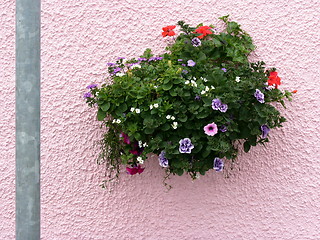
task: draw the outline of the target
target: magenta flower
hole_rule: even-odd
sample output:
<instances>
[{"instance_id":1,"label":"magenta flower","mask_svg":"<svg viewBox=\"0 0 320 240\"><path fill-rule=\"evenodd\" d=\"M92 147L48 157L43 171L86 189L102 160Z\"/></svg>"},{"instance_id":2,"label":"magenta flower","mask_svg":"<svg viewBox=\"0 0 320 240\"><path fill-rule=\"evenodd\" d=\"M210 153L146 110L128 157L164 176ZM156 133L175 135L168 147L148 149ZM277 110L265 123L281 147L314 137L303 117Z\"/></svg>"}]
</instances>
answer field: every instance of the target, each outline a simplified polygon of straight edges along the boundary
<instances>
[{"instance_id":1,"label":"magenta flower","mask_svg":"<svg viewBox=\"0 0 320 240\"><path fill-rule=\"evenodd\" d=\"M128 135L122 132L120 135L120 138L123 138L123 142L126 144L130 144L131 143Z\"/></svg>"},{"instance_id":2,"label":"magenta flower","mask_svg":"<svg viewBox=\"0 0 320 240\"><path fill-rule=\"evenodd\" d=\"M217 125L213 122L214 123L211 123L205 126L204 129L205 134L210 135L208 136L213 136L218 133L218 129Z\"/></svg>"},{"instance_id":3,"label":"magenta flower","mask_svg":"<svg viewBox=\"0 0 320 240\"><path fill-rule=\"evenodd\" d=\"M134 175L138 173L141 174L144 170L146 168L141 168L141 165L134 165L132 168L126 167L126 170L129 175Z\"/></svg>"}]
</instances>

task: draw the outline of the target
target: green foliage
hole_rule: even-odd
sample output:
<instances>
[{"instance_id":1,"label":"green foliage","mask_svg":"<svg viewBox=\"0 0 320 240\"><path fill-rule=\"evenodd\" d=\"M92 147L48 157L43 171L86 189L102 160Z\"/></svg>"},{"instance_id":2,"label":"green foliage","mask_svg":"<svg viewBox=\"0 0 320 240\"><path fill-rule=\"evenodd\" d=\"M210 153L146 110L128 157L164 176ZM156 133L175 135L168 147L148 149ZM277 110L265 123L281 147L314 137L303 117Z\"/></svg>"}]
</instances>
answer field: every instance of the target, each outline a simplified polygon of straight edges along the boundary
<instances>
[{"instance_id":1,"label":"green foliage","mask_svg":"<svg viewBox=\"0 0 320 240\"><path fill-rule=\"evenodd\" d=\"M140 159L146 159L149 152L159 155L163 150L168 161L168 172L180 175L187 171L194 178L198 173L203 174L214 167L213 162L214 158L236 159L238 150L235 146L235 142L242 142L245 152L249 151L251 147L268 142L267 135L262 132L262 125L270 129L280 127L285 120L271 102L278 102L284 105L283 98L291 99L291 94L287 91L282 92L277 88L280 83L274 84L269 77L270 72L275 72L275 69L265 69L263 62L250 62L247 57L255 48L249 35L241 29L240 24L228 20L228 15L220 18L226 25L225 30L219 33L214 33L212 27L200 25L192 27L182 21L178 22L182 32L166 50L169 52L157 57L153 56L151 50L147 49L139 59L124 60L120 59L115 63L109 65L109 72L112 84L105 83L100 87L91 87L87 102L91 106L98 106L97 119L105 123L108 130L102 142L102 157L118 171L121 164L135 165L142 163ZM189 138L194 146L190 153L181 153L179 140ZM213 122L220 130L211 136L204 131L204 127ZM215 98L228 107L226 111L215 110L212 105ZM198 28L209 29L209 33L201 37ZM263 101L254 95L258 89L263 96ZM127 135L131 143L126 143L123 137Z\"/></svg>"}]
</instances>

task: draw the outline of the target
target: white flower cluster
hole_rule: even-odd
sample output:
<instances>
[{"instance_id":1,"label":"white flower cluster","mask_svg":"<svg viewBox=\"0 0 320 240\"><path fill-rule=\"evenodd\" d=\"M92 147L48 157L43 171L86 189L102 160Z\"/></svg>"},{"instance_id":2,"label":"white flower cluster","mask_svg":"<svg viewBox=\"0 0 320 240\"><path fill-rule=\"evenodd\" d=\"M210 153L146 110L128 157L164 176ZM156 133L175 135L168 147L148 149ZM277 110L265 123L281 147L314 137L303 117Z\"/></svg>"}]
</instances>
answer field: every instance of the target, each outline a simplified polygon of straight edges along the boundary
<instances>
[{"instance_id":1,"label":"white flower cluster","mask_svg":"<svg viewBox=\"0 0 320 240\"><path fill-rule=\"evenodd\" d=\"M137 113L138 114L142 111L140 109L131 107L130 111L133 112Z\"/></svg>"},{"instance_id":2,"label":"white flower cluster","mask_svg":"<svg viewBox=\"0 0 320 240\"><path fill-rule=\"evenodd\" d=\"M178 125L178 123L177 122L173 122L171 125L173 129L177 129Z\"/></svg>"},{"instance_id":3,"label":"white flower cluster","mask_svg":"<svg viewBox=\"0 0 320 240\"><path fill-rule=\"evenodd\" d=\"M137 157L137 161L141 164L145 163L143 162L145 161L141 158L143 157Z\"/></svg>"},{"instance_id":4,"label":"white flower cluster","mask_svg":"<svg viewBox=\"0 0 320 240\"><path fill-rule=\"evenodd\" d=\"M138 141L138 144L139 148L146 147L148 147L148 144L146 143L142 143L142 141Z\"/></svg>"},{"instance_id":5,"label":"white flower cluster","mask_svg":"<svg viewBox=\"0 0 320 240\"><path fill-rule=\"evenodd\" d=\"M159 106L159 104L157 103L153 104L150 105L150 110L152 110L154 108L158 108Z\"/></svg>"},{"instance_id":6,"label":"white flower cluster","mask_svg":"<svg viewBox=\"0 0 320 240\"><path fill-rule=\"evenodd\" d=\"M240 82L240 77L238 75L235 80L236 82Z\"/></svg>"},{"instance_id":7,"label":"white flower cluster","mask_svg":"<svg viewBox=\"0 0 320 240\"><path fill-rule=\"evenodd\" d=\"M175 117L170 115L168 115L167 114L166 119L170 120L168 119L175 120Z\"/></svg>"},{"instance_id":8,"label":"white flower cluster","mask_svg":"<svg viewBox=\"0 0 320 240\"><path fill-rule=\"evenodd\" d=\"M119 72L115 74L116 76L121 77L125 75L125 73L123 73Z\"/></svg>"},{"instance_id":9,"label":"white flower cluster","mask_svg":"<svg viewBox=\"0 0 320 240\"><path fill-rule=\"evenodd\" d=\"M115 123L120 124L121 122L121 120L119 119L113 119L112 123Z\"/></svg>"},{"instance_id":10,"label":"white flower cluster","mask_svg":"<svg viewBox=\"0 0 320 240\"><path fill-rule=\"evenodd\" d=\"M204 90L201 91L202 96L203 95L207 93L209 91L211 90L209 89L214 90L215 88L216 87L212 86L209 88L207 85Z\"/></svg>"},{"instance_id":11,"label":"white flower cluster","mask_svg":"<svg viewBox=\"0 0 320 240\"><path fill-rule=\"evenodd\" d=\"M131 69L132 67L132 69L135 68L141 68L141 65L137 64L133 64L135 65L132 65Z\"/></svg>"},{"instance_id":12,"label":"white flower cluster","mask_svg":"<svg viewBox=\"0 0 320 240\"><path fill-rule=\"evenodd\" d=\"M197 82L196 84L195 80L189 80L191 81L188 80L184 82L186 83L184 84L189 85L190 83L191 86L196 87L197 87ZM194 77L194 79L195 79L195 78Z\"/></svg>"}]
</instances>

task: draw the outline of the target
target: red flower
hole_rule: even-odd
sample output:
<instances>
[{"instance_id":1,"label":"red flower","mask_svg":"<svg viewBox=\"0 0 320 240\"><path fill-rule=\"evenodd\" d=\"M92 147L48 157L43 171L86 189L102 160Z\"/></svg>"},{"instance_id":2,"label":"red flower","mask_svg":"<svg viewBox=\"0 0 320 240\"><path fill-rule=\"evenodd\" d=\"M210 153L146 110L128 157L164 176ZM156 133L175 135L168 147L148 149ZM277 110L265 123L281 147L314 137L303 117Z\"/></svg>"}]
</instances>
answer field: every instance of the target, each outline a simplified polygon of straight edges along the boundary
<instances>
[{"instance_id":1,"label":"red flower","mask_svg":"<svg viewBox=\"0 0 320 240\"><path fill-rule=\"evenodd\" d=\"M293 90L292 93L297 93L297 90Z\"/></svg>"},{"instance_id":2,"label":"red flower","mask_svg":"<svg viewBox=\"0 0 320 240\"><path fill-rule=\"evenodd\" d=\"M177 26L168 26L161 29L163 30L162 35L163 37L170 36L174 36L175 34L176 33L172 30Z\"/></svg>"},{"instance_id":3,"label":"red flower","mask_svg":"<svg viewBox=\"0 0 320 240\"><path fill-rule=\"evenodd\" d=\"M277 89L279 84L280 86L281 84L281 79L282 78L278 77L277 72L270 72L269 79L268 78L268 83L269 87L271 85L275 85L276 90Z\"/></svg>"},{"instance_id":4,"label":"red flower","mask_svg":"<svg viewBox=\"0 0 320 240\"><path fill-rule=\"evenodd\" d=\"M210 34L212 34L211 30L210 32L211 27L207 26L201 26L195 30L195 33L201 34L203 35L196 36L200 39L201 39Z\"/></svg>"},{"instance_id":5,"label":"red flower","mask_svg":"<svg viewBox=\"0 0 320 240\"><path fill-rule=\"evenodd\" d=\"M138 173L141 174L144 170L146 168L141 168L141 165L138 165L131 168L127 167L126 166L127 173L130 175L134 175Z\"/></svg>"}]
</instances>

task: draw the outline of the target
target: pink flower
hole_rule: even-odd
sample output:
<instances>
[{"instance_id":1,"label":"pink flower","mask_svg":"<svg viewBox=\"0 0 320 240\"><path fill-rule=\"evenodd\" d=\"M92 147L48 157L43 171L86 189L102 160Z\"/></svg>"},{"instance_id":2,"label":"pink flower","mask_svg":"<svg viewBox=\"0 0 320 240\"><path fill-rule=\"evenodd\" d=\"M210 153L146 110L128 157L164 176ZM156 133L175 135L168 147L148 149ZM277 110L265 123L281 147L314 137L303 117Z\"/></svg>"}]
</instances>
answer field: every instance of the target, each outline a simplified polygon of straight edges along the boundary
<instances>
[{"instance_id":1,"label":"pink flower","mask_svg":"<svg viewBox=\"0 0 320 240\"><path fill-rule=\"evenodd\" d=\"M217 125L213 122L214 123L209 124L204 127L204 130L205 134L210 135L208 136L213 136L218 133L218 129Z\"/></svg>"}]
</instances>

